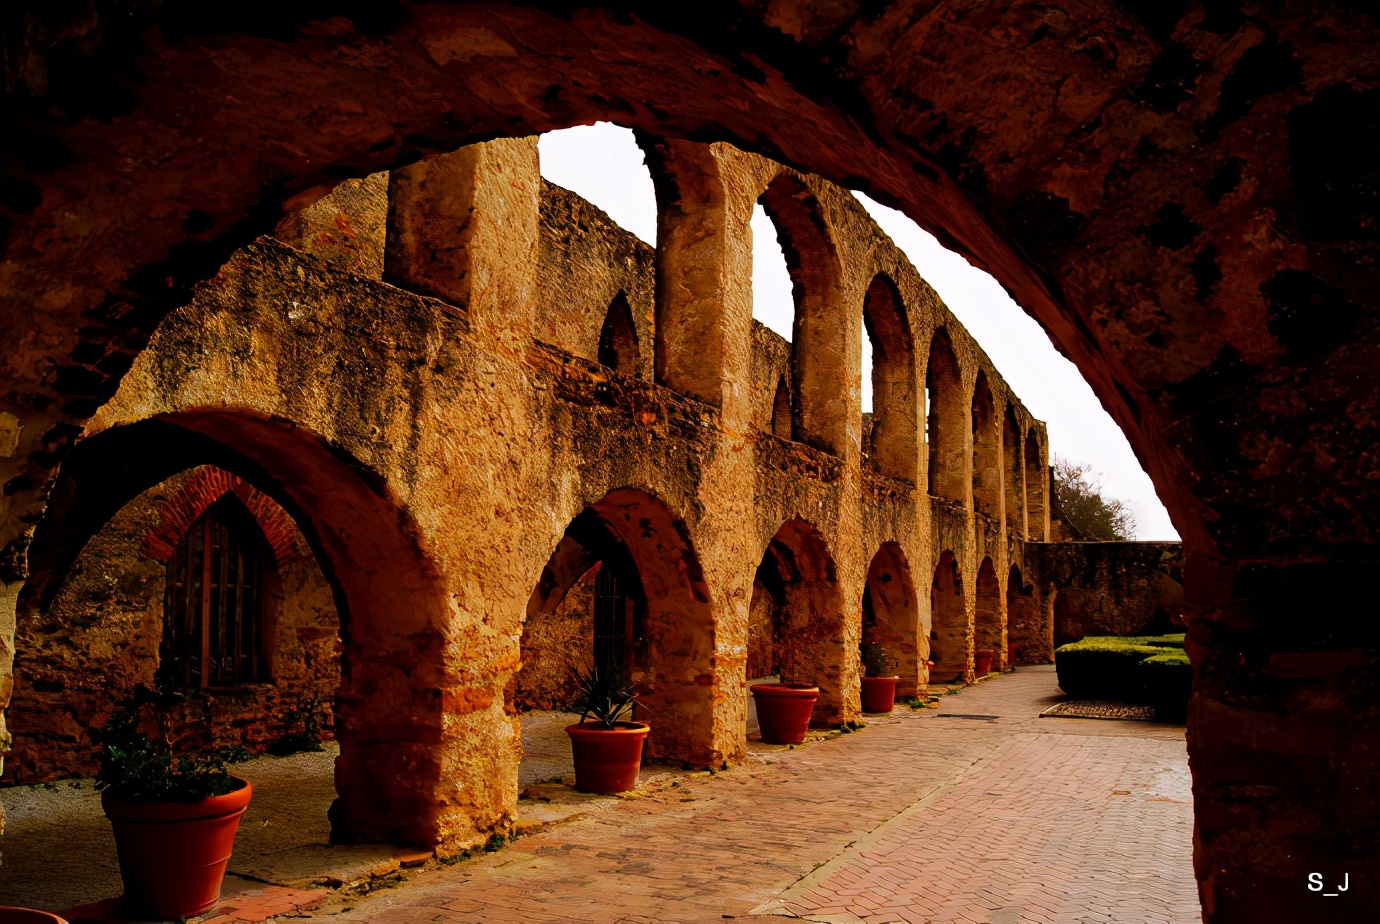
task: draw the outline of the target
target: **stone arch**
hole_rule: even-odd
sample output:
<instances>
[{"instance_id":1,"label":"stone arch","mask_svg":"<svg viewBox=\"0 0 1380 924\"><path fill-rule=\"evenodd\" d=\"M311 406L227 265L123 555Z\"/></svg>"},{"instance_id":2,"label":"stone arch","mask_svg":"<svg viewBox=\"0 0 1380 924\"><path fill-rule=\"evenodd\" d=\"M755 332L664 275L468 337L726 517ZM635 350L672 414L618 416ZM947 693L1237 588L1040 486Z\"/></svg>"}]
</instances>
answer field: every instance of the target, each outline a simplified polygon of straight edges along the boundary
<instances>
[{"instance_id":1,"label":"stone arch","mask_svg":"<svg viewBox=\"0 0 1380 924\"><path fill-rule=\"evenodd\" d=\"M625 292L620 290L610 302L600 331L598 345L598 362L611 370L628 374L636 374L640 365L640 355L636 327Z\"/></svg>"},{"instance_id":2,"label":"stone arch","mask_svg":"<svg viewBox=\"0 0 1380 924\"><path fill-rule=\"evenodd\" d=\"M141 546L141 555L152 560L166 563L186 530L211 505L227 494L235 495L252 515L278 563L310 553L310 549L299 547L301 534L289 514L271 498L233 474L213 466L204 466L195 470L176 496L170 498L161 506L159 524L147 533Z\"/></svg>"},{"instance_id":3,"label":"stone arch","mask_svg":"<svg viewBox=\"0 0 1380 924\"><path fill-rule=\"evenodd\" d=\"M791 439L792 431L792 398L791 391L784 375L779 377L773 400L771 422L771 430L774 436L787 440Z\"/></svg>"},{"instance_id":4,"label":"stone arch","mask_svg":"<svg viewBox=\"0 0 1380 924\"><path fill-rule=\"evenodd\" d=\"M938 558L931 587L931 604L932 624L930 636L931 661L930 678L936 681L965 681L971 677L972 645L972 627L968 616L959 561L952 550L944 550Z\"/></svg>"},{"instance_id":5,"label":"stone arch","mask_svg":"<svg viewBox=\"0 0 1380 924\"><path fill-rule=\"evenodd\" d=\"M915 348L907 312L896 285L888 275L880 273L874 277L865 294L863 308L863 326L872 346L872 378L873 412L869 461L880 474L916 483L919 466L917 387Z\"/></svg>"},{"instance_id":6,"label":"stone arch","mask_svg":"<svg viewBox=\"0 0 1380 924\"><path fill-rule=\"evenodd\" d=\"M1008 625L1008 636L1012 665L1049 663L1053 657L1053 640L1052 623L1047 616L1047 608L1041 605L1034 587L1024 583L1019 565L1012 564L1008 574L1006 594Z\"/></svg>"},{"instance_id":7,"label":"stone arch","mask_svg":"<svg viewBox=\"0 0 1380 924\"><path fill-rule=\"evenodd\" d=\"M721 766L727 754L714 723L714 669L716 633L709 592L686 524L658 498L639 489L626 487L613 490L587 508L587 512L626 553L625 563L619 565L625 577L634 582L634 677L641 687L640 700L653 727L647 744L649 757L678 760L704 767Z\"/></svg>"},{"instance_id":8,"label":"stone arch","mask_svg":"<svg viewBox=\"0 0 1380 924\"><path fill-rule=\"evenodd\" d=\"M881 545L869 564L864 590L862 642L882 644L888 657L896 663L895 671L901 678L897 686L897 696L917 696L928 679L923 669L930 648L924 636L915 586L907 557L898 542L886 542Z\"/></svg>"},{"instance_id":9,"label":"stone arch","mask_svg":"<svg viewBox=\"0 0 1380 924\"><path fill-rule=\"evenodd\" d=\"M811 720L815 726L834 726L856 714L858 708L856 638L848 645L843 601L834 560L821 533L805 520L795 519L782 525L767 544L753 592L777 594L779 617L774 657L782 682L815 684L821 690Z\"/></svg>"},{"instance_id":10,"label":"stone arch","mask_svg":"<svg viewBox=\"0 0 1380 924\"><path fill-rule=\"evenodd\" d=\"M842 455L846 447L848 394L838 383L848 380L846 315L839 299L839 266L835 248L815 195L791 172L781 172L758 199L775 226L793 284L795 308L792 339L793 439L834 455Z\"/></svg>"},{"instance_id":11,"label":"stone arch","mask_svg":"<svg viewBox=\"0 0 1380 924\"><path fill-rule=\"evenodd\" d=\"M972 437L972 467L971 478L974 510L995 522L999 522L1002 507L1001 466L998 428L994 400L986 372L980 369L976 377L971 405Z\"/></svg>"},{"instance_id":12,"label":"stone arch","mask_svg":"<svg viewBox=\"0 0 1380 924\"><path fill-rule=\"evenodd\" d=\"M1024 457L1024 479L1027 516L1027 537L1029 541L1043 542L1048 540L1047 488L1049 479L1049 472L1037 433L1032 429L1026 433Z\"/></svg>"},{"instance_id":13,"label":"stone arch","mask_svg":"<svg viewBox=\"0 0 1380 924\"><path fill-rule=\"evenodd\" d=\"M1003 416L1002 429L1002 441L1003 477L1005 493L1005 527L1023 540L1026 536L1026 523L1023 458L1020 430L1012 405L1008 403Z\"/></svg>"},{"instance_id":14,"label":"stone arch","mask_svg":"<svg viewBox=\"0 0 1380 924\"><path fill-rule=\"evenodd\" d=\"M960 369L948 332L942 327L935 331L930 344L926 372L927 404L927 436L929 451L928 493L932 496L962 503L966 501L968 490L967 462L965 444L968 434L967 416L970 409L964 398Z\"/></svg>"},{"instance_id":15,"label":"stone arch","mask_svg":"<svg viewBox=\"0 0 1380 924\"><path fill-rule=\"evenodd\" d=\"M33 535L31 577L21 592L20 613L32 614L45 610L77 554L96 530L131 499L178 472L208 464L230 473L267 495L290 514L311 547L334 593L344 651L335 722L341 750L336 762L337 801L330 812L334 839L435 845L453 831L498 823L506 809L480 803L463 791L480 783L441 769L450 696L457 682L443 656L448 602L403 507L368 468L301 427L238 410L218 409L169 414L107 429L84 440L64 460L55 490L68 501L53 507Z\"/></svg>"},{"instance_id":16,"label":"stone arch","mask_svg":"<svg viewBox=\"0 0 1380 924\"><path fill-rule=\"evenodd\" d=\"M1007 654L1004 639L1005 633L1003 600L997 574L991 556L985 556L977 572L974 623L974 650L991 652L993 670L1001 670L1007 661Z\"/></svg>"}]
</instances>

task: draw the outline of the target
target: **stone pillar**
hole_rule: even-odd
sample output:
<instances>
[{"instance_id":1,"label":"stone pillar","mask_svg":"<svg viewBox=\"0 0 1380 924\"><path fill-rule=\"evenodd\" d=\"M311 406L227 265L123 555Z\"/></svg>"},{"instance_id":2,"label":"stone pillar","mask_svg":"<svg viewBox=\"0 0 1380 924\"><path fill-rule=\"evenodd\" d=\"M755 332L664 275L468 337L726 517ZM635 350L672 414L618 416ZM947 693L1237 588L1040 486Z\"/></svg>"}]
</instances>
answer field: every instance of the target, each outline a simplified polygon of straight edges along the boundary
<instances>
[{"instance_id":1,"label":"stone pillar","mask_svg":"<svg viewBox=\"0 0 1380 924\"><path fill-rule=\"evenodd\" d=\"M464 310L473 327L519 346L529 329L535 303L541 181L535 136L476 144L393 171L390 176L388 218L383 277L389 283L439 299Z\"/></svg>"}]
</instances>

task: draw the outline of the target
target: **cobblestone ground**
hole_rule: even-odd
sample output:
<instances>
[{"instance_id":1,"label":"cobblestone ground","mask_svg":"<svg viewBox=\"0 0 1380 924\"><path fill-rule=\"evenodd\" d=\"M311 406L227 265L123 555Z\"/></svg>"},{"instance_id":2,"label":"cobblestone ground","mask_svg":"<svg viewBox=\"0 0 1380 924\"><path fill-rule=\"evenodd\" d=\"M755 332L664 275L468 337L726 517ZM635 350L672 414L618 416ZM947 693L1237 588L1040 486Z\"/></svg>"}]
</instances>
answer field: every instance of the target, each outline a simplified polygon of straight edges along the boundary
<instances>
[{"instance_id":1,"label":"cobblestone ground","mask_svg":"<svg viewBox=\"0 0 1380 924\"><path fill-rule=\"evenodd\" d=\"M706 922L738 917L777 915L829 922L1116 922L1187 922L1200 920L1191 866L1192 813L1183 729L1142 722L1035 718L1059 697L1052 669L1035 668L991 680L944 700L941 709L873 717L864 731L791 750L755 745L750 761L730 772L663 783L596 814L530 835L483 859L412 875L404 887L375 893L340 911L342 919L394 924L465 922Z\"/></svg>"}]
</instances>

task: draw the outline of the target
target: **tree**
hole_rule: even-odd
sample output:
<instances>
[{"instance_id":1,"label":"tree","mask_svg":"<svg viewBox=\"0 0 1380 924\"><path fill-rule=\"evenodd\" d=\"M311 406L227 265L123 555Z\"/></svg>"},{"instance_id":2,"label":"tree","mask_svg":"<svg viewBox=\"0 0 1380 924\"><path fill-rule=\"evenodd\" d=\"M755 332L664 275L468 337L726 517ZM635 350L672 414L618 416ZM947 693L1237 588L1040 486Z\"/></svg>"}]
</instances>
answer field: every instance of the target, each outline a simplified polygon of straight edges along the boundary
<instances>
[{"instance_id":1,"label":"tree","mask_svg":"<svg viewBox=\"0 0 1380 924\"><path fill-rule=\"evenodd\" d=\"M1052 467L1055 513L1066 522L1076 541L1108 541L1133 539L1136 531L1135 517L1126 501L1103 496L1104 475L1086 463L1078 463L1055 456Z\"/></svg>"}]
</instances>

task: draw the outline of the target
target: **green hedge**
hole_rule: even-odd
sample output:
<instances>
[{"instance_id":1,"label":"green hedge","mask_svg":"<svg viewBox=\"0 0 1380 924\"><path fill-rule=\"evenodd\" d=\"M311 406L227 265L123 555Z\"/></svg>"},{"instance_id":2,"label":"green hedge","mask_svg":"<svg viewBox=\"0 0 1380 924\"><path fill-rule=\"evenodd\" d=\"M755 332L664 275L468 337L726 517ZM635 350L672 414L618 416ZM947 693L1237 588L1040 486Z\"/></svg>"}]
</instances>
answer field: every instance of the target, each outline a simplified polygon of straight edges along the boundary
<instances>
[{"instance_id":1,"label":"green hedge","mask_svg":"<svg viewBox=\"0 0 1380 924\"><path fill-rule=\"evenodd\" d=\"M1148 637L1125 637L1095 636L1062 646L1054 652L1059 686L1071 697L1145 703L1155 708L1157 719L1181 723L1186 715L1191 679L1191 669L1182 647L1184 639L1182 634Z\"/></svg>"}]
</instances>

